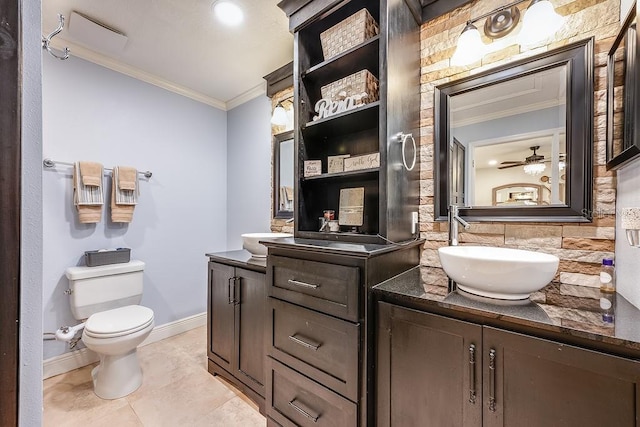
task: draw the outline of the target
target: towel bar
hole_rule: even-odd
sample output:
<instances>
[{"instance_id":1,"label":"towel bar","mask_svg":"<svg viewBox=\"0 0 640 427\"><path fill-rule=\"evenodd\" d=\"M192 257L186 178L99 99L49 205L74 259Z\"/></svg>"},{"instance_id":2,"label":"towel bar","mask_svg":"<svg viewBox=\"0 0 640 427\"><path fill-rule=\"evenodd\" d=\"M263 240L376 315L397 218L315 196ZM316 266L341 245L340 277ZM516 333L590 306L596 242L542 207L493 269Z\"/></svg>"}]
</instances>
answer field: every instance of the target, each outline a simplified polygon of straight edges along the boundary
<instances>
[{"instance_id":1,"label":"towel bar","mask_svg":"<svg viewBox=\"0 0 640 427\"><path fill-rule=\"evenodd\" d=\"M55 161L51 159L47 158L46 157L43 161L43 166L46 168L52 168L56 166L56 164L69 166L73 166L74 164L69 162ZM152 172L148 171L139 171L138 173L142 175L146 178L151 178L152 176ZM104 168L105 171L112 171L112 168Z\"/></svg>"}]
</instances>

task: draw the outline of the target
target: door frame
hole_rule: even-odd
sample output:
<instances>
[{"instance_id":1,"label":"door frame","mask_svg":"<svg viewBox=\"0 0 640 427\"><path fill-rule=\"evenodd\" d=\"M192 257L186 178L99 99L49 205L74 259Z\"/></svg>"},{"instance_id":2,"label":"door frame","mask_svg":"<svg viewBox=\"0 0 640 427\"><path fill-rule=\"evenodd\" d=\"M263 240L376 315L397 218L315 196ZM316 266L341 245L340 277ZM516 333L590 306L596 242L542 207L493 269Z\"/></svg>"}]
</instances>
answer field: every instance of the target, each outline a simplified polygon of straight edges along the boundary
<instances>
[{"instance_id":1,"label":"door frame","mask_svg":"<svg viewBox=\"0 0 640 427\"><path fill-rule=\"evenodd\" d=\"M3 425L18 425L19 373L19 317L20 295L20 237L21 215L21 74L20 66L22 57L21 49L20 0L0 0L0 70L0 154L0 232L0 241L2 245L0 268L0 299L2 306L0 313L0 396L0 415Z\"/></svg>"}]
</instances>

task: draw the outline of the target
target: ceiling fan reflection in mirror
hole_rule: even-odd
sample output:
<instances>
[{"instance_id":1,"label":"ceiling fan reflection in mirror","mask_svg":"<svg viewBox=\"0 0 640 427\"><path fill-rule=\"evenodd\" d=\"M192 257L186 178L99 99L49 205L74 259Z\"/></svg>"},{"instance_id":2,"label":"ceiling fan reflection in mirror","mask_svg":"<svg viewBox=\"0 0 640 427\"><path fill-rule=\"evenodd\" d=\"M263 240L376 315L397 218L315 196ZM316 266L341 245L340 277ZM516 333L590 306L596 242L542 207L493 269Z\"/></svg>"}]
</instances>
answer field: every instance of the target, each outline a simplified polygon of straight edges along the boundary
<instances>
[{"instance_id":1,"label":"ceiling fan reflection in mirror","mask_svg":"<svg viewBox=\"0 0 640 427\"><path fill-rule=\"evenodd\" d=\"M524 166L524 172L531 175L540 175L546 168L545 163L551 162L551 159L547 159L542 155L537 154L536 150L540 150L540 146L533 146L529 149L533 151L533 154L520 161L505 161L501 162L501 166L498 166L498 169L505 169L520 166ZM560 168L564 169L565 164L564 159L565 154L560 154Z\"/></svg>"}]
</instances>

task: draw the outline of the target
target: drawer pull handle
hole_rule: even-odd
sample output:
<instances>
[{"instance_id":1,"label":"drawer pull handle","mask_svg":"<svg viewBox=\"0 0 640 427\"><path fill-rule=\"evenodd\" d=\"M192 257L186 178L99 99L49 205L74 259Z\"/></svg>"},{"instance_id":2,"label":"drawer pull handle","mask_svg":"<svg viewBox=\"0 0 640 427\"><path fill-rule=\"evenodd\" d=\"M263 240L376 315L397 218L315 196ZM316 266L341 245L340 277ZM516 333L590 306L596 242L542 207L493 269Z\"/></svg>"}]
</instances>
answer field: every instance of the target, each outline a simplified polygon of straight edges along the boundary
<instances>
[{"instance_id":1,"label":"drawer pull handle","mask_svg":"<svg viewBox=\"0 0 640 427\"><path fill-rule=\"evenodd\" d=\"M475 350L476 348L474 344L471 344L469 348L469 380L470 384L469 397L469 402L475 405L476 401L476 363Z\"/></svg>"},{"instance_id":2,"label":"drawer pull handle","mask_svg":"<svg viewBox=\"0 0 640 427\"><path fill-rule=\"evenodd\" d=\"M313 344L301 339L296 337L295 335L291 335L290 337L289 335L289 339L298 344L314 351L317 351L318 349L321 345L320 343L316 344Z\"/></svg>"},{"instance_id":3,"label":"drawer pull handle","mask_svg":"<svg viewBox=\"0 0 640 427\"><path fill-rule=\"evenodd\" d=\"M299 281L291 279L289 279L288 282L289 284L301 287L316 289L320 287L320 285L316 284L312 284Z\"/></svg>"},{"instance_id":4,"label":"drawer pull handle","mask_svg":"<svg viewBox=\"0 0 640 427\"><path fill-rule=\"evenodd\" d=\"M495 363L496 355L496 349L490 349L489 356L489 368L490 372L489 376L490 381L489 400L489 410L492 412L496 412L496 399L495 395L496 371Z\"/></svg>"},{"instance_id":5,"label":"drawer pull handle","mask_svg":"<svg viewBox=\"0 0 640 427\"><path fill-rule=\"evenodd\" d=\"M315 423L316 423L320 415L315 416L311 414L293 402L297 400L295 398L288 404L301 414L307 418Z\"/></svg>"}]
</instances>

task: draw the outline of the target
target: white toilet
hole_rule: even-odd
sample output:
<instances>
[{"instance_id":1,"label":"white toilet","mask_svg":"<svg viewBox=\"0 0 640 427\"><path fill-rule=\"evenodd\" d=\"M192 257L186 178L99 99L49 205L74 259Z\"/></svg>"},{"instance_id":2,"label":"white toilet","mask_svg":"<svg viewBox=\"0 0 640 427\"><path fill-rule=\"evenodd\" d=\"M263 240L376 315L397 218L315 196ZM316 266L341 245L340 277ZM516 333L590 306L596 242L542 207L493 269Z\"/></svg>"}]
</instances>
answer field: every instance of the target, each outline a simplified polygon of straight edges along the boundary
<instances>
[{"instance_id":1,"label":"white toilet","mask_svg":"<svg viewBox=\"0 0 640 427\"><path fill-rule=\"evenodd\" d=\"M137 346L142 343L154 327L154 312L146 307L137 305L142 299L144 262L134 260L129 262L95 267L70 267L65 271L70 285L71 310L75 318L86 322L71 329L73 335L84 325L82 340L86 347L100 355L100 363L92 372L95 395L105 399L114 399L126 396L136 390L142 383L142 373L137 356Z\"/></svg>"}]
</instances>

